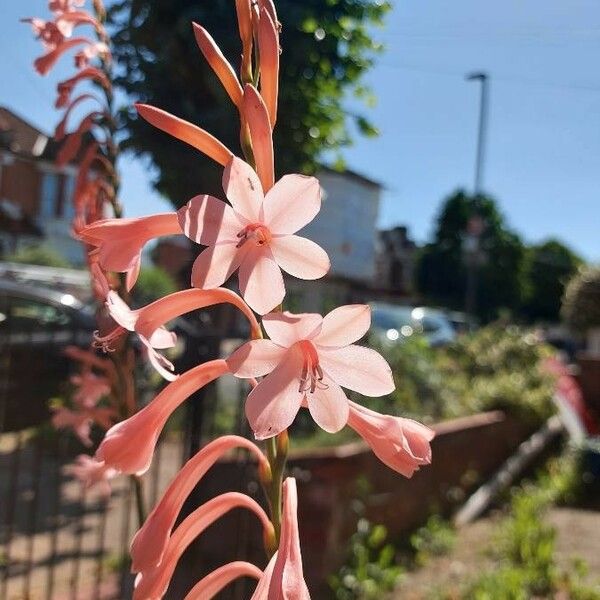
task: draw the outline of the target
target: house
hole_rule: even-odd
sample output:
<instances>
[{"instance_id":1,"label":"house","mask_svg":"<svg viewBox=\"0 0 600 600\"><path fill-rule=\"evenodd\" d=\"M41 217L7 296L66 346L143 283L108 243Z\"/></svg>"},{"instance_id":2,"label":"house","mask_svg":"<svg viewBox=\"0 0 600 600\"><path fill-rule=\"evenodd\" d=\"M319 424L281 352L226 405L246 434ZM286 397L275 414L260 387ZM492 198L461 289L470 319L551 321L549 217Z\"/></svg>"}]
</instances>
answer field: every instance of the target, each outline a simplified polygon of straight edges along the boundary
<instances>
[{"instance_id":1,"label":"house","mask_svg":"<svg viewBox=\"0 0 600 600\"><path fill-rule=\"evenodd\" d=\"M407 227L403 226L396 227L378 232L376 265L377 279L380 287L399 296L409 296L414 293L414 275L417 247L415 243L409 236Z\"/></svg>"},{"instance_id":2,"label":"house","mask_svg":"<svg viewBox=\"0 0 600 600\"><path fill-rule=\"evenodd\" d=\"M55 163L57 146L49 136L7 108L0 106L0 257L4 257L24 246L41 243L59 253L76 266L84 263L84 252L80 243L71 237L71 223L73 216L72 198L77 170L73 164L58 169Z\"/></svg>"},{"instance_id":3,"label":"house","mask_svg":"<svg viewBox=\"0 0 600 600\"><path fill-rule=\"evenodd\" d=\"M327 311L340 304L372 300L376 283L376 260L377 222L381 191L381 184L348 169L340 172L324 167L317 175L322 187L322 205L319 213L312 222L297 233L302 236L310 238L326 250L331 260L331 271L325 278L314 281L303 281L290 277L286 277L287 294L285 304L287 311ZM167 238L158 242L152 253L155 263L180 280L182 273L189 272L190 266L199 249L181 240Z\"/></svg>"}]
</instances>

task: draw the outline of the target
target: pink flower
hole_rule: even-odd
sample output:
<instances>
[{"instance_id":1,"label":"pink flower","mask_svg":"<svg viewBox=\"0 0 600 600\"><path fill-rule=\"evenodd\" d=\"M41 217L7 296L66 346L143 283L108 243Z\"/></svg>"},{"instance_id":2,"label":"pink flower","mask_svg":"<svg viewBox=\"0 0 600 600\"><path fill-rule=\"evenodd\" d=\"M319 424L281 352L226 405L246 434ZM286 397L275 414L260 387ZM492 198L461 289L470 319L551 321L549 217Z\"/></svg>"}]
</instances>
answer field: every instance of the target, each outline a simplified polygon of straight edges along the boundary
<instances>
[{"instance_id":1,"label":"pink flower","mask_svg":"<svg viewBox=\"0 0 600 600\"><path fill-rule=\"evenodd\" d=\"M76 46L84 44L88 46L93 43L88 38L84 37L77 37L64 40L53 47L44 55L35 59L34 66L40 75L46 75L53 67L63 54Z\"/></svg>"},{"instance_id":2,"label":"pink flower","mask_svg":"<svg viewBox=\"0 0 600 600\"><path fill-rule=\"evenodd\" d=\"M265 539L272 539L274 535L273 527L269 519L261 507L249 496L236 492L229 492L212 499L194 511L179 525L170 538L164 553L164 557L159 566L142 571L136 579L133 600L160 600L166 591L178 560L190 544L209 526L223 515L235 508L242 507L254 512L262 524Z\"/></svg>"},{"instance_id":3,"label":"pink flower","mask_svg":"<svg viewBox=\"0 0 600 600\"><path fill-rule=\"evenodd\" d=\"M184 600L210 600L214 597L228 585L233 581L241 577L249 577L258 580L263 576L263 572L259 568L252 564L244 561L234 561L218 568L206 576L195 585L186 596Z\"/></svg>"},{"instance_id":4,"label":"pink flower","mask_svg":"<svg viewBox=\"0 0 600 600\"><path fill-rule=\"evenodd\" d=\"M109 394L111 389L109 380L105 377L101 377L94 374L88 370L79 375L75 375L71 377L71 382L76 388L73 398L74 402L82 409L87 409L94 408L101 398Z\"/></svg>"},{"instance_id":5,"label":"pink flower","mask_svg":"<svg viewBox=\"0 0 600 600\"><path fill-rule=\"evenodd\" d=\"M52 423L56 429L72 429L82 444L88 447L92 446L92 441L90 437L91 427L92 423L96 423L104 429L108 429L112 425L113 421L114 411L110 408L103 407L97 408L84 408L76 411L63 407L52 408L54 413L52 417Z\"/></svg>"},{"instance_id":6,"label":"pink flower","mask_svg":"<svg viewBox=\"0 0 600 600\"><path fill-rule=\"evenodd\" d=\"M220 376L228 372L227 362L219 359L205 363L190 369L164 388L151 402L137 413L112 427L106 434L96 453L96 458L119 472L141 475L149 468L158 437L167 420L176 408L193 393Z\"/></svg>"},{"instance_id":7,"label":"pink flower","mask_svg":"<svg viewBox=\"0 0 600 600\"><path fill-rule=\"evenodd\" d=\"M283 503L282 526L279 548L269 563L253 595L251 600L310 600L310 595L304 579L300 546L297 511L297 495L296 480L288 477L283 483Z\"/></svg>"},{"instance_id":8,"label":"pink flower","mask_svg":"<svg viewBox=\"0 0 600 600\"><path fill-rule=\"evenodd\" d=\"M59 14L64 12L68 12L76 10L76 7L81 7L85 4L85 0L49 0L49 9L53 12Z\"/></svg>"},{"instance_id":9,"label":"pink flower","mask_svg":"<svg viewBox=\"0 0 600 600\"><path fill-rule=\"evenodd\" d=\"M370 325L370 308L366 305L350 305L337 308L324 317L314 314L270 313L263 318L263 326L271 339L250 341L236 350L227 360L233 375L245 378L267 375L249 394L246 404L246 414L257 439L270 438L290 426L303 402L307 404L313 418L327 432L337 432L347 423L349 409L348 400L340 385L368 396L381 396L392 392L395 386L390 368L384 359L374 350L351 344L366 333Z\"/></svg>"},{"instance_id":10,"label":"pink flower","mask_svg":"<svg viewBox=\"0 0 600 600\"><path fill-rule=\"evenodd\" d=\"M108 467L102 462L95 459L87 455L79 455L74 463L66 467L65 471L80 480L86 489L97 488L99 492L106 496L110 496L111 490L109 481L117 475L116 471Z\"/></svg>"},{"instance_id":11,"label":"pink flower","mask_svg":"<svg viewBox=\"0 0 600 600\"><path fill-rule=\"evenodd\" d=\"M157 351L174 347L177 339L176 334L162 327L158 327L148 333L147 337L138 331L138 336L143 345L151 364L162 377L169 381L173 381L177 376L172 373L174 366L168 359ZM112 342L118 338L124 330L135 332L140 310L131 310L119 296L117 292L110 290L107 295L106 304L110 315L119 327L104 336L95 335L95 341L109 350Z\"/></svg>"},{"instance_id":12,"label":"pink flower","mask_svg":"<svg viewBox=\"0 0 600 600\"><path fill-rule=\"evenodd\" d=\"M299 278L316 279L326 274L330 265L328 257L321 247L307 239L294 234L313 219L320 209L320 187L316 178L297 175L285 175L265 196L260 180L252 168L239 158L233 158L224 171L223 188L232 206L210 195L197 196L177 212L181 228L190 239L209 247L200 254L193 265L192 284L199 288L213 288L222 285L235 270L239 268L239 286L245 300L257 313L264 314L282 302L285 292L281 269Z\"/></svg>"},{"instance_id":13,"label":"pink flower","mask_svg":"<svg viewBox=\"0 0 600 600\"><path fill-rule=\"evenodd\" d=\"M135 536L131 544L132 571L139 572L158 566L161 562L172 529L187 497L210 468L225 454L233 448L244 448L251 452L259 463L259 471L268 472L270 468L267 460L258 447L250 441L238 436L231 435L220 437L208 444L185 464L168 487L159 503L155 506L143 525Z\"/></svg>"},{"instance_id":14,"label":"pink flower","mask_svg":"<svg viewBox=\"0 0 600 600\"><path fill-rule=\"evenodd\" d=\"M70 103L70 96L76 84L83 80L89 79L94 81L101 85L106 90L110 89L111 85L104 72L94 67L87 67L79 72L74 76L58 84L57 88L58 96L55 104L56 108L62 108L66 106Z\"/></svg>"},{"instance_id":15,"label":"pink flower","mask_svg":"<svg viewBox=\"0 0 600 600\"><path fill-rule=\"evenodd\" d=\"M106 271L122 272L127 273L127 285L128 291L132 288L137 278L141 264L141 254L143 247L147 242L156 237L172 235L181 233L176 213L165 213L146 217L132 218L107 219L98 221L82 229L78 235L81 240L99 249L99 254L98 258L100 266Z\"/></svg>"},{"instance_id":16,"label":"pink flower","mask_svg":"<svg viewBox=\"0 0 600 600\"><path fill-rule=\"evenodd\" d=\"M131 310L115 291L109 291L106 303L110 315L122 330L135 331L147 350L152 364L165 379L172 381L175 377L166 369L173 370L173 365L155 350L173 347L176 339L174 334L167 331L162 325L179 316L192 311L223 303L229 303L241 310L249 321L253 337L259 337L261 333L260 327L253 313L238 295L226 288L217 288L210 290L188 289L168 295L140 309ZM113 330L106 337L97 337L97 341L110 344L121 332Z\"/></svg>"},{"instance_id":17,"label":"pink flower","mask_svg":"<svg viewBox=\"0 0 600 600\"><path fill-rule=\"evenodd\" d=\"M422 466L431 463L431 450L430 443L435 435L434 431L422 424L409 419L380 414L350 401L350 410L348 423L369 445L377 457L390 468L409 478Z\"/></svg>"}]
</instances>

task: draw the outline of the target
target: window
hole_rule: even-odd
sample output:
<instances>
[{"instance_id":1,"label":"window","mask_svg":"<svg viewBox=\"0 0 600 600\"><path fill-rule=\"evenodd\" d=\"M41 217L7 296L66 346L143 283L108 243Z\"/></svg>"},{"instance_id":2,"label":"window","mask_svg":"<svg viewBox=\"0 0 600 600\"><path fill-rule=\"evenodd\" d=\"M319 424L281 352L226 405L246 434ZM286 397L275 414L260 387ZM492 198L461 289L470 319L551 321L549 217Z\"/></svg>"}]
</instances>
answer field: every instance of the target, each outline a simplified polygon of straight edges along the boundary
<instances>
[{"instance_id":1,"label":"window","mask_svg":"<svg viewBox=\"0 0 600 600\"><path fill-rule=\"evenodd\" d=\"M59 181L57 173L45 173L43 179L41 192L39 218L43 220L56 218L57 214L58 201Z\"/></svg>"},{"instance_id":2,"label":"window","mask_svg":"<svg viewBox=\"0 0 600 600\"><path fill-rule=\"evenodd\" d=\"M10 317L8 321L8 326L12 332L36 331L42 329L55 329L66 326L70 324L70 317L62 310L56 306L29 299L12 297L10 305Z\"/></svg>"},{"instance_id":3,"label":"window","mask_svg":"<svg viewBox=\"0 0 600 600\"><path fill-rule=\"evenodd\" d=\"M74 218L75 214L75 209L73 201L74 200L73 195L75 184L75 176L71 175L66 176L64 185L62 209L62 217L70 222Z\"/></svg>"}]
</instances>

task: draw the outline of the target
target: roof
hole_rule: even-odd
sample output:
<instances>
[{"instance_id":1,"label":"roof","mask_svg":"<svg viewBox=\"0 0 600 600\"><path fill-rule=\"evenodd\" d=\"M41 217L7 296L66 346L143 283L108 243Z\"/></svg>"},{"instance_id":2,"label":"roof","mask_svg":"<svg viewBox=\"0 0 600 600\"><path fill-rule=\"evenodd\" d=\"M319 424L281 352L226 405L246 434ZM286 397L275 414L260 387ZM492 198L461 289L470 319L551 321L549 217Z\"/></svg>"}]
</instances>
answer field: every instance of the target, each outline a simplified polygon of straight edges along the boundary
<instances>
[{"instance_id":1,"label":"roof","mask_svg":"<svg viewBox=\"0 0 600 600\"><path fill-rule=\"evenodd\" d=\"M384 187L382 183L369 178L362 174L352 170L344 168L345 169L340 170L324 165L320 167L320 170L329 173L347 177L353 179L369 186L376 187L380 189Z\"/></svg>"},{"instance_id":2,"label":"roof","mask_svg":"<svg viewBox=\"0 0 600 600\"><path fill-rule=\"evenodd\" d=\"M49 140L49 136L36 127L7 108L0 106L0 146L18 154L36 158L42 156L47 149Z\"/></svg>"}]
</instances>

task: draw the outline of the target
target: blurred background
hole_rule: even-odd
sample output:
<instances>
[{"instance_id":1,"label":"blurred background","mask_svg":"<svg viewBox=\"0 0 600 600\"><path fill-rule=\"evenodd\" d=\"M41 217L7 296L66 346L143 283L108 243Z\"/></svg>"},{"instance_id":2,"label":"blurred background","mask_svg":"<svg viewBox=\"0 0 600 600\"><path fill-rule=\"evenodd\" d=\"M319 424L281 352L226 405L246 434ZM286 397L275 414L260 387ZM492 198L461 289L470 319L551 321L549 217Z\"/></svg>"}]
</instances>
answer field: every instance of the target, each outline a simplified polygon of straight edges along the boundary
<instances>
[{"instance_id":1,"label":"blurred background","mask_svg":"<svg viewBox=\"0 0 600 600\"><path fill-rule=\"evenodd\" d=\"M472 0L411 2L373 0L277 1L282 28L280 116L275 135L277 171L317 174L324 199L320 215L302 232L328 250L333 270L315 283L287 279L286 309L296 312L326 312L339 304L370 303L373 317L368 342L384 354L394 369L397 390L388 397L360 401L383 412L416 418L436 428L432 464L407 481L387 470L346 430L330 437L301 416L294 426L291 471L299 480L301 531L307 577L315 598L600 598L600 495L600 235L600 73L600 5L590 0L483 3ZM69 346L89 347L96 326L84 250L71 236L72 196L78 163L56 168L54 88L72 72L69 60L41 79L31 66L40 46L19 18L46 14L43 0L1 4L0 71L4 84L0 97L0 598L128 598L131 590L127 549L136 521L129 483L116 482L111 498L83 492L66 467L84 449L74 435L49 425L53 408L70 405L73 365L63 352ZM197 50L190 21L206 26L234 65L240 52L232 0L126 0L107 3L118 87L121 197L127 217L170 211L202 192L223 197L218 170L195 151L138 120L131 104L142 100L202 126L239 154L235 110ZM226 431L249 435L243 412L244 391L232 377L197 394L171 419L145 486L148 502L154 502L181 464L205 442ZM185 316L172 324L179 341L171 356L178 372L233 350L248 333L236 315L223 308ZM263 561L255 523L238 513L223 520L231 535L211 530L187 553L167 597L183 598L192 581L233 555ZM148 244L133 301L136 308L189 284L191 264L201 248L180 236ZM262 497L243 455L220 464L190 501L190 506L232 486ZM143 399L150 400L163 383L141 366L135 380ZM243 583L222 597L249 598Z\"/></svg>"}]
</instances>

